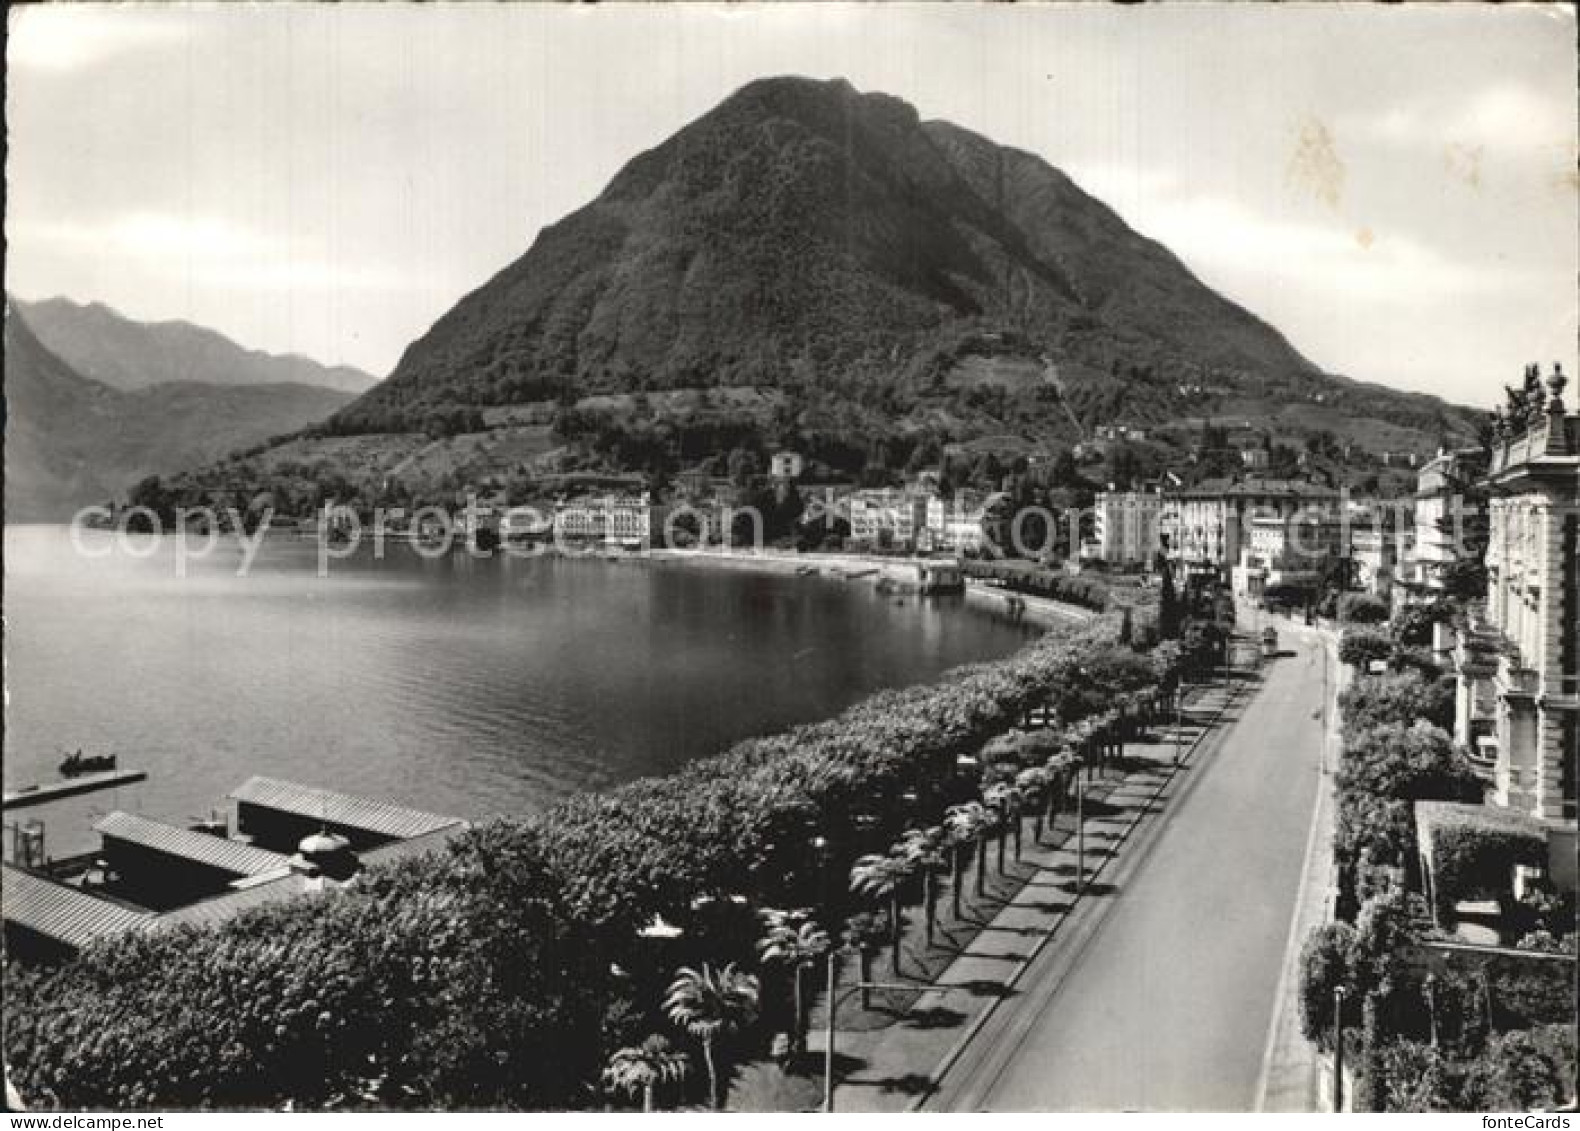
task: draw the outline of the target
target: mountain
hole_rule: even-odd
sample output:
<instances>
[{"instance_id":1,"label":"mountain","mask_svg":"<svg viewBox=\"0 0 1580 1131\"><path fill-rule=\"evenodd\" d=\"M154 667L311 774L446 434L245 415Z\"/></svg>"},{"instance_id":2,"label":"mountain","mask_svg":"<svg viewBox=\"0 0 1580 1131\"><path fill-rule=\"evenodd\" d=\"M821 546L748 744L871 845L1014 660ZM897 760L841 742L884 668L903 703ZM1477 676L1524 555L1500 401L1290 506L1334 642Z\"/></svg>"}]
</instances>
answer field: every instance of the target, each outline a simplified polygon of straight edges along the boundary
<instances>
[{"instance_id":1,"label":"mountain","mask_svg":"<svg viewBox=\"0 0 1580 1131\"><path fill-rule=\"evenodd\" d=\"M1160 423L1234 414L1282 429L1382 422L1400 431L1391 438L1430 449L1441 434L1465 434L1472 418L1435 398L1366 385L1322 373L1269 324L1204 285L1169 249L1131 229L1117 214L1037 156L1005 147L945 121L922 121L911 105L885 94L860 94L846 82L779 78L754 82L622 169L594 201L543 230L525 254L459 302L406 350L391 376L334 417L331 429L349 433L410 431L453 409L702 386L748 386L784 393L803 426L842 419L869 428L939 428L957 441L1000 431L1038 431L1070 441L1080 429L1115 420Z\"/></svg>"},{"instance_id":2,"label":"mountain","mask_svg":"<svg viewBox=\"0 0 1580 1131\"><path fill-rule=\"evenodd\" d=\"M301 355L275 355L245 348L212 329L182 321L138 322L101 303L80 304L62 296L34 302L12 300L43 344L79 374L120 390L136 390L177 380L227 386L292 383L318 386L352 394L362 393L375 383L376 378L355 368L343 366L328 367Z\"/></svg>"},{"instance_id":3,"label":"mountain","mask_svg":"<svg viewBox=\"0 0 1580 1131\"><path fill-rule=\"evenodd\" d=\"M5 317L5 516L7 521L62 521L82 506L124 496L140 478L203 463L244 445L255 444L322 419L347 403L346 393L300 384L221 386L192 382L170 382L132 391L119 390L80 374L41 342L18 309L11 305Z\"/></svg>"}]
</instances>

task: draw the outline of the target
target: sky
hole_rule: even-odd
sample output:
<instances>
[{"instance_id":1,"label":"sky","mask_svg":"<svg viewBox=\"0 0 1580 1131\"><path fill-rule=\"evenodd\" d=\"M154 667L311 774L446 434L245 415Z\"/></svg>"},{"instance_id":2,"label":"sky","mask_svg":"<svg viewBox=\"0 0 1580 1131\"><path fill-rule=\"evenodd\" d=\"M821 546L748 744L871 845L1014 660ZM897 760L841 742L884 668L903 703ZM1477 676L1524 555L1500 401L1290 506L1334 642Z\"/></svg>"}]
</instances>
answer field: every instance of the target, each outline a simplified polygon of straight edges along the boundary
<instances>
[{"instance_id":1,"label":"sky","mask_svg":"<svg viewBox=\"0 0 1580 1131\"><path fill-rule=\"evenodd\" d=\"M388 373L404 349L460 298L527 250L539 229L594 198L620 167L753 79L781 73L843 78L1047 159L1181 257L1203 280L1273 323L1308 357L1329 371L1487 406L1529 360L1577 367L1576 27L1572 5L1163 4L403 5L70 5L12 6L7 51L7 291L102 301L139 320L182 318L214 327L248 346Z\"/></svg>"}]
</instances>

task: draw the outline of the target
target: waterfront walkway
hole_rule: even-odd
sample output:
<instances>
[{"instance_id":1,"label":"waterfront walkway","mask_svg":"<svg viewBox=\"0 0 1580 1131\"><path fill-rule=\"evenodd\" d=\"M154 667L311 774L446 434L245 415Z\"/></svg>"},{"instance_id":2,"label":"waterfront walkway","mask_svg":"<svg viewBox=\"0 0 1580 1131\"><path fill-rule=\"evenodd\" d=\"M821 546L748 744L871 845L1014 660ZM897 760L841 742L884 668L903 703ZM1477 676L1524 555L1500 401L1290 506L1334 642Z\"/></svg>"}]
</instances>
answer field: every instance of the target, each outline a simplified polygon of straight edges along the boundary
<instances>
[{"instance_id":1,"label":"waterfront walkway","mask_svg":"<svg viewBox=\"0 0 1580 1131\"><path fill-rule=\"evenodd\" d=\"M962 947L951 956L925 946L919 910L911 909L901 969L917 980L918 991L899 995L875 990L872 1009L860 1009L854 996L841 1003L836 1041L837 1110L896 1111L926 1102L999 1006L1016 998L1031 962L1046 951L1072 962L1145 854L1161 823L1156 815L1189 790L1260 679L1241 671L1228 687L1220 684L1194 690L1179 730L1166 723L1126 746L1122 763L1087 786L1084 894L1077 895L1078 846L1072 813L1061 815L1039 845L1026 838L1021 860L990 885L986 900L967 900L961 923L948 918L949 893L940 896L941 939ZM779 1090L768 1075L779 1069L762 1064L748 1066L736 1080L731 1107L762 1107L761 1097ZM820 1082L826 1005L821 996L813 1013L808 1056L800 1071ZM875 964L874 980L893 981L885 960ZM815 1090L804 1086L797 1093L806 1107ZM842 975L847 985L856 977L853 968ZM1182 754L1181 769L1172 768L1177 750Z\"/></svg>"},{"instance_id":2,"label":"waterfront walkway","mask_svg":"<svg viewBox=\"0 0 1580 1131\"><path fill-rule=\"evenodd\" d=\"M1323 771L1330 677L1324 648L1302 635L1266 665L1256 693L1229 711L1230 724L1209 737L1198 760L1163 791L1160 815L1145 820L1115 860L1110 897L1085 902L1004 999L925 1099L928 1110L1250 1111L1262 1094L1300 1105L1300 1066L1292 1062L1273 1072L1267 1049L1287 1012L1289 962L1301 919L1318 803L1329 785Z\"/></svg>"}]
</instances>

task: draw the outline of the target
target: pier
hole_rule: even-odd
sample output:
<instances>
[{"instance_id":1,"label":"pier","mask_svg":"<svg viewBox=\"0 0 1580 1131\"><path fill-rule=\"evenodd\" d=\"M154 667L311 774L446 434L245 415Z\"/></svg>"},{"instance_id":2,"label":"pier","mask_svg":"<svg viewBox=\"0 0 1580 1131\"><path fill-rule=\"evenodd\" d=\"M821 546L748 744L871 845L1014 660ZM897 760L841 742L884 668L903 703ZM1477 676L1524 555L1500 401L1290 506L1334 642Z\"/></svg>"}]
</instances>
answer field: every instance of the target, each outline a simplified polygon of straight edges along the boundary
<instances>
[{"instance_id":1,"label":"pier","mask_svg":"<svg viewBox=\"0 0 1580 1131\"><path fill-rule=\"evenodd\" d=\"M100 790L138 783L147 779L147 773L143 771L112 771L84 774L74 778L5 792L3 796L3 810L19 809Z\"/></svg>"}]
</instances>

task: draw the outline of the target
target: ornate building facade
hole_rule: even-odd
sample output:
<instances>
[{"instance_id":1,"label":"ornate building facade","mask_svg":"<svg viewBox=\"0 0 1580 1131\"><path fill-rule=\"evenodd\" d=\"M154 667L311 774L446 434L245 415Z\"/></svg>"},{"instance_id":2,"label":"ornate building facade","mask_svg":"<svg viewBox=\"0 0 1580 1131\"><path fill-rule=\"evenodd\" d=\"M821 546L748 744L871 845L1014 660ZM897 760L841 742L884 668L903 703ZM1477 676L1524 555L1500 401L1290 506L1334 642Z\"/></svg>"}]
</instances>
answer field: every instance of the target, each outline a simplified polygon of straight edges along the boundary
<instances>
[{"instance_id":1,"label":"ornate building facade","mask_svg":"<svg viewBox=\"0 0 1580 1131\"><path fill-rule=\"evenodd\" d=\"M1568 413L1562 397L1568 380L1556 366L1544 384L1535 366L1527 367L1523 387L1509 392L1508 404L1494 413L1491 457L1484 483L1489 499L1488 583L1483 621L1460 633L1455 656L1459 679L1457 737L1479 753L1491 772L1492 802L1568 828L1558 830L1572 845L1576 808L1577 763L1580 759L1580 583L1577 579L1577 531L1580 527L1580 416Z\"/></svg>"}]
</instances>

